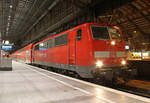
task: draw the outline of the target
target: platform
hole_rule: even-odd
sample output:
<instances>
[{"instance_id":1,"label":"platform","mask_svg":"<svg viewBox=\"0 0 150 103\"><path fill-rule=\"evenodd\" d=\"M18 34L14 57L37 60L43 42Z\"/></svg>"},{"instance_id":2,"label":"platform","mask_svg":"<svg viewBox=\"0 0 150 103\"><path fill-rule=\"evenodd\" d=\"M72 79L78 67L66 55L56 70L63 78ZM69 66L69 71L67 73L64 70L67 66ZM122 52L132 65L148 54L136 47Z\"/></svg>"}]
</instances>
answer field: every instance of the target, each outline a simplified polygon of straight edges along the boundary
<instances>
[{"instance_id":1,"label":"platform","mask_svg":"<svg viewBox=\"0 0 150 103\"><path fill-rule=\"evenodd\" d=\"M83 81L72 78L58 74L44 70L39 68L24 64L13 61L13 71L0 71L0 103L150 103L150 99L143 97L127 93L97 85Z\"/></svg>"}]
</instances>

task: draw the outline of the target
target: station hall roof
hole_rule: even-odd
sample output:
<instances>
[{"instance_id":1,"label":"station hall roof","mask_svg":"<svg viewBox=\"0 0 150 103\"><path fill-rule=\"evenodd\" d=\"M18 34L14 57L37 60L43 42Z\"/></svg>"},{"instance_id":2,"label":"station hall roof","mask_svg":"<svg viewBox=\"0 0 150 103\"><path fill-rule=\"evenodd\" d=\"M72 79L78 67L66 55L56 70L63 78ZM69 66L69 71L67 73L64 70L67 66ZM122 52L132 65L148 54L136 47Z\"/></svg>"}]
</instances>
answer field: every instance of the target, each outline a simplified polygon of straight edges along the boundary
<instances>
[{"instance_id":1,"label":"station hall roof","mask_svg":"<svg viewBox=\"0 0 150 103\"><path fill-rule=\"evenodd\" d=\"M102 14L99 14L98 16L101 22L105 22L110 24L119 26L122 30L124 34L124 38L128 41L128 43L132 45L132 47L136 49L137 48L142 49L142 48L146 49L150 49L150 21L150 0L127 0L131 2L124 5L108 11ZM7 40L11 40L9 41L14 42L16 41L18 37L24 36L27 30L40 19L47 9L48 9L57 1L57 2L62 1L70 1L68 0L4 0L0 0L0 34L2 35L2 39ZM84 4L93 5L93 2L98 3L102 3L98 1L112 1L110 0L70 0L71 1L79 1L78 5ZM102 9L98 6L95 5L97 5L96 3L93 7L97 9Z\"/></svg>"}]
</instances>

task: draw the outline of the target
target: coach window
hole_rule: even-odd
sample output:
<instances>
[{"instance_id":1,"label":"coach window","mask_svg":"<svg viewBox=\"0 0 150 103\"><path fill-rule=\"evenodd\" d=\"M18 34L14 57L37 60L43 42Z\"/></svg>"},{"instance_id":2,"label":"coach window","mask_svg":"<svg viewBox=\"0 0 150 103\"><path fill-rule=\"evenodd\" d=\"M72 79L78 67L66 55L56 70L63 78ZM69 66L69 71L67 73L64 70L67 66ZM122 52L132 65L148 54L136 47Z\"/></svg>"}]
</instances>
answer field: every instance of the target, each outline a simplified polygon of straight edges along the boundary
<instances>
[{"instance_id":1,"label":"coach window","mask_svg":"<svg viewBox=\"0 0 150 103\"><path fill-rule=\"evenodd\" d=\"M48 48L48 41L46 41L46 48Z\"/></svg>"},{"instance_id":2,"label":"coach window","mask_svg":"<svg viewBox=\"0 0 150 103\"><path fill-rule=\"evenodd\" d=\"M35 50L39 50L39 45L36 45L34 49Z\"/></svg>"},{"instance_id":3,"label":"coach window","mask_svg":"<svg viewBox=\"0 0 150 103\"><path fill-rule=\"evenodd\" d=\"M76 33L76 39L77 41L81 40L82 32L81 28L80 31L79 29Z\"/></svg>"},{"instance_id":4,"label":"coach window","mask_svg":"<svg viewBox=\"0 0 150 103\"><path fill-rule=\"evenodd\" d=\"M43 42L39 44L39 50L46 50L46 42Z\"/></svg>"},{"instance_id":5,"label":"coach window","mask_svg":"<svg viewBox=\"0 0 150 103\"><path fill-rule=\"evenodd\" d=\"M47 41L46 41L42 44L44 44L43 48L47 48Z\"/></svg>"}]
</instances>

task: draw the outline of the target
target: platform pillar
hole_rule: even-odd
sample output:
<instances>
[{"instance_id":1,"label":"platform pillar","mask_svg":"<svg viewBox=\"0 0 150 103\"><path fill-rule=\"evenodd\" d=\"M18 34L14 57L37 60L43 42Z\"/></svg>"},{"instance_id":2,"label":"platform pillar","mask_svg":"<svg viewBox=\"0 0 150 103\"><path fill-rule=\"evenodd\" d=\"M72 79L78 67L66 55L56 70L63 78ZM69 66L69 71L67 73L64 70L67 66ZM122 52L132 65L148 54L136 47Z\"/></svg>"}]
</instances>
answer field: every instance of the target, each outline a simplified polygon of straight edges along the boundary
<instances>
[{"instance_id":1,"label":"platform pillar","mask_svg":"<svg viewBox=\"0 0 150 103\"><path fill-rule=\"evenodd\" d=\"M12 70L12 59L8 57L3 55L3 54L6 52L2 51L2 45L1 32L0 34L0 71L5 71Z\"/></svg>"}]
</instances>

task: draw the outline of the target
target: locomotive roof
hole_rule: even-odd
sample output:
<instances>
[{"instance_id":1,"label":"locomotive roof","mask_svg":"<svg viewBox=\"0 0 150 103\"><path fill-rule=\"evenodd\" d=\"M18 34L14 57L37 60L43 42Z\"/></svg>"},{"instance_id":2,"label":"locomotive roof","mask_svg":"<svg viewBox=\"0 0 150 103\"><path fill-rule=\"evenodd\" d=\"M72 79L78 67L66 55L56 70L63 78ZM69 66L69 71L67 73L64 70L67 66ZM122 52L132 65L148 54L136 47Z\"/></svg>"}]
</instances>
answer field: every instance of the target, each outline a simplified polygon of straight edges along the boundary
<instances>
[{"instance_id":1,"label":"locomotive roof","mask_svg":"<svg viewBox=\"0 0 150 103\"><path fill-rule=\"evenodd\" d=\"M107 26L113 26L105 23L97 23L91 22L87 22L82 24L81 24L77 26L67 30L56 34L48 37L36 43L35 44L35 45L45 41L51 38L64 34L70 31L85 25L94 25Z\"/></svg>"}]
</instances>

